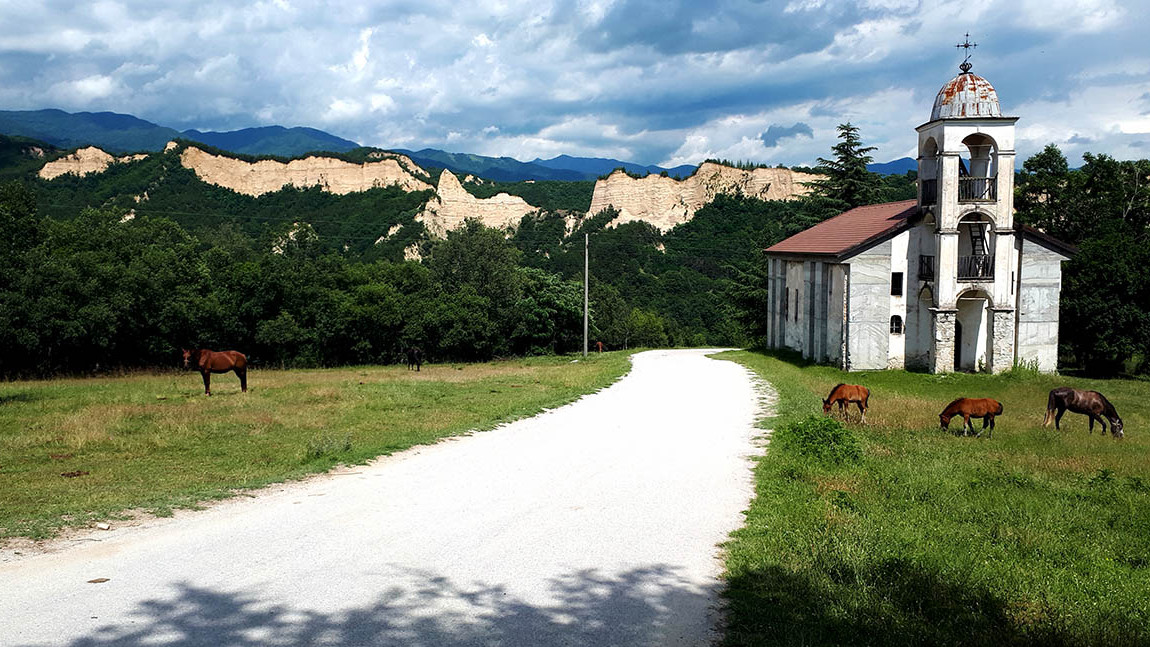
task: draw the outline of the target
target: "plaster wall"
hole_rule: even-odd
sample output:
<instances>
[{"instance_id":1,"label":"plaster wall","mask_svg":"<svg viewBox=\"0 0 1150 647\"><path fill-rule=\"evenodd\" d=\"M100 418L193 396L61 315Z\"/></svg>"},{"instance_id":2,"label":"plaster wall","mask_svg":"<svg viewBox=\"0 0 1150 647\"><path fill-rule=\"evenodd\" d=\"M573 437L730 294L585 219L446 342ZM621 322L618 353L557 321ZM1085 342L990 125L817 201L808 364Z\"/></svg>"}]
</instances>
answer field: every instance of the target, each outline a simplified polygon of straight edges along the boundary
<instances>
[{"instance_id":1,"label":"plaster wall","mask_svg":"<svg viewBox=\"0 0 1150 647\"><path fill-rule=\"evenodd\" d=\"M964 370L969 371L977 369L980 365L988 367L987 347L989 324L987 302L986 298L961 297L957 303L957 320L961 327L961 340L956 340L960 347L960 360L956 370Z\"/></svg>"},{"instance_id":2,"label":"plaster wall","mask_svg":"<svg viewBox=\"0 0 1150 647\"><path fill-rule=\"evenodd\" d=\"M806 354L807 313L803 307L806 302L806 276L807 264L800 261L784 261L784 273L785 287L783 294L785 301L783 309L786 320L783 328L784 332L784 339L783 343L785 347Z\"/></svg>"},{"instance_id":3,"label":"plaster wall","mask_svg":"<svg viewBox=\"0 0 1150 647\"><path fill-rule=\"evenodd\" d=\"M915 288L918 278L910 273L910 251L911 235L910 231L904 231L890 240L891 251L890 262L891 284L893 289L893 273L902 274L900 295L889 294L888 337L888 356L887 367L892 368L904 368L905 364L907 332L906 327L908 322L907 304L915 295ZM899 333L890 332L889 319L897 315L903 321L903 331ZM917 272L917 254L915 254L914 268Z\"/></svg>"},{"instance_id":4,"label":"plaster wall","mask_svg":"<svg viewBox=\"0 0 1150 647\"><path fill-rule=\"evenodd\" d=\"M1020 361L1029 362L1037 360L1039 369L1044 372L1055 372L1057 368L1059 321L1059 304L1061 277L1061 262L1067 258L1028 240L1023 240L1018 287L1017 331L1016 356Z\"/></svg>"},{"instance_id":5,"label":"plaster wall","mask_svg":"<svg viewBox=\"0 0 1150 647\"><path fill-rule=\"evenodd\" d=\"M887 241L851 258L849 265L850 271L848 350L848 370L882 369L887 368L889 361L889 336L891 252L891 242Z\"/></svg>"},{"instance_id":6,"label":"plaster wall","mask_svg":"<svg viewBox=\"0 0 1150 647\"><path fill-rule=\"evenodd\" d=\"M847 300L847 283L849 275L849 266L841 264L831 264L826 266L828 278L827 329L827 361L832 364L841 368L845 368L844 323L847 319L849 304Z\"/></svg>"}]
</instances>

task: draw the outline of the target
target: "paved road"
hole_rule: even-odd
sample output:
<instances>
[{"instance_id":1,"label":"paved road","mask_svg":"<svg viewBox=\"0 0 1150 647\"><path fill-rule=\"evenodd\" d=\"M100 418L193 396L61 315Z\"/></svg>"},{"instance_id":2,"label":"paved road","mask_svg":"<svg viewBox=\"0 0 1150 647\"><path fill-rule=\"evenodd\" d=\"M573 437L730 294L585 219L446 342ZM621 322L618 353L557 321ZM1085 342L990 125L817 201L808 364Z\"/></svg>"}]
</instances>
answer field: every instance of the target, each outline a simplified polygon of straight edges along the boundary
<instances>
[{"instance_id":1,"label":"paved road","mask_svg":"<svg viewBox=\"0 0 1150 647\"><path fill-rule=\"evenodd\" d=\"M704 351L652 351L636 356L631 374L610 388L562 408L499 429L414 450L342 473L276 488L201 511L96 534L63 550L0 564L0 644L7 645L531 645L706 645L714 638L719 568L717 543L740 524L751 494L750 465L758 399L747 372L736 364L704 358Z\"/></svg>"}]
</instances>

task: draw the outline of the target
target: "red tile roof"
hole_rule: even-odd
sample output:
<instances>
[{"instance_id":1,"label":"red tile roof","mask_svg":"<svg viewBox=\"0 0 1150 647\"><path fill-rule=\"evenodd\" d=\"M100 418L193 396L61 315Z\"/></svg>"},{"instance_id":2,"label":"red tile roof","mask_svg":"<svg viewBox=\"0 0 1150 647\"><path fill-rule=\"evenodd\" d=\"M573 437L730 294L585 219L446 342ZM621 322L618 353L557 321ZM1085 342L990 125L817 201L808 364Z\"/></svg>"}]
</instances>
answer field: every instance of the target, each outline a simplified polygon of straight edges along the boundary
<instances>
[{"instance_id":1,"label":"red tile roof","mask_svg":"<svg viewBox=\"0 0 1150 647\"><path fill-rule=\"evenodd\" d=\"M918 210L916 199L896 202L863 206L849 210L794 235L768 248L766 253L829 255L840 257L903 227Z\"/></svg>"}]
</instances>

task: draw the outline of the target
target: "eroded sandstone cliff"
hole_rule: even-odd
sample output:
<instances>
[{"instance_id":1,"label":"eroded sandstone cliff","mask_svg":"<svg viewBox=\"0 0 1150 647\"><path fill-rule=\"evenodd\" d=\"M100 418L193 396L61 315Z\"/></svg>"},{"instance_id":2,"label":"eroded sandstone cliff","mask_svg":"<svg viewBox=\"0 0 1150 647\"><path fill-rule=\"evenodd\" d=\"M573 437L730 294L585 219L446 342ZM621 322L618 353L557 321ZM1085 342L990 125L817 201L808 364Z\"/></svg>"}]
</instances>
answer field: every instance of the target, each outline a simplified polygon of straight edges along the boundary
<instances>
[{"instance_id":1,"label":"eroded sandstone cliff","mask_svg":"<svg viewBox=\"0 0 1150 647\"><path fill-rule=\"evenodd\" d=\"M538 208L527 203L523 198L505 193L500 193L489 198L477 198L466 191L455 175L445 169L440 176L435 196L430 199L416 219L422 222L432 236L443 237L447 231L458 228L469 218L478 220L488 227L501 228L516 227L524 215L537 211Z\"/></svg>"},{"instance_id":2,"label":"eroded sandstone cliff","mask_svg":"<svg viewBox=\"0 0 1150 647\"><path fill-rule=\"evenodd\" d=\"M181 163L194 171L201 180L245 194L255 196L279 190L288 185L299 187L320 186L333 193L342 194L395 185L406 191L429 190L431 186L407 170L420 168L403 155L392 154L381 160L357 164L333 158L315 156L283 162L272 160L250 162L229 157L214 155L190 145L181 152Z\"/></svg>"},{"instance_id":3,"label":"eroded sandstone cliff","mask_svg":"<svg viewBox=\"0 0 1150 647\"><path fill-rule=\"evenodd\" d=\"M619 169L596 183L589 212L590 216L612 205L621 214L612 222L611 226L633 221L647 221L664 232L691 219L697 210L714 199L719 193L740 194L765 200L789 200L808 194L811 189L803 184L812 181L820 176L792 171L784 168L760 168L744 170L705 161L691 177L681 180L655 175L635 179Z\"/></svg>"},{"instance_id":4,"label":"eroded sandstone cliff","mask_svg":"<svg viewBox=\"0 0 1150 647\"><path fill-rule=\"evenodd\" d=\"M39 172L39 177L50 180L65 174L74 174L80 176L102 172L115 161L124 162L134 161L146 158L146 154L140 154L125 156L118 158L96 147L88 147L77 150L68 155L45 164Z\"/></svg>"}]
</instances>

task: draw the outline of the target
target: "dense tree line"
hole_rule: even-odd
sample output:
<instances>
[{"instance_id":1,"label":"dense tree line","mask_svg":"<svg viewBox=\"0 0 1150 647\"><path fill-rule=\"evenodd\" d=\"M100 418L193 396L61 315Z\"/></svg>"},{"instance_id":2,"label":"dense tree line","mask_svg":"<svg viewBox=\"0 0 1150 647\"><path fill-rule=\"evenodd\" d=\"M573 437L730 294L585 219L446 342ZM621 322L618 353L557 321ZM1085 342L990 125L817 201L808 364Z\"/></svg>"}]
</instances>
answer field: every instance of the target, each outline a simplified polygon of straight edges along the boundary
<instances>
[{"instance_id":1,"label":"dense tree line","mask_svg":"<svg viewBox=\"0 0 1150 647\"><path fill-rule=\"evenodd\" d=\"M1018 219L1080 248L1076 256L1064 266L1060 322L1062 363L1087 369L1093 373L1111 374L1125 370L1145 373L1150 371L1150 236L1150 160L1120 161L1106 155L1084 154L1082 168L1070 169L1065 157L1055 145L1048 145L1044 150L1026 160L1017 176L1015 203Z\"/></svg>"},{"instance_id":2,"label":"dense tree line","mask_svg":"<svg viewBox=\"0 0 1150 647\"><path fill-rule=\"evenodd\" d=\"M303 236L285 244L281 253L274 253L231 223L219 224L210 239L198 239L170 218L140 214L126 220L123 210L87 208L71 220L39 216L34 194L20 183L0 186L0 225L5 232L0 284L0 372L7 376L90 370L101 367L174 364L179 346L239 348L264 365L324 365L395 361L407 345L421 345L433 359L472 360L503 356L574 351L581 342L582 285L520 263L521 254L501 233L473 223L432 244L425 263L355 260Z\"/></svg>"}]
</instances>

